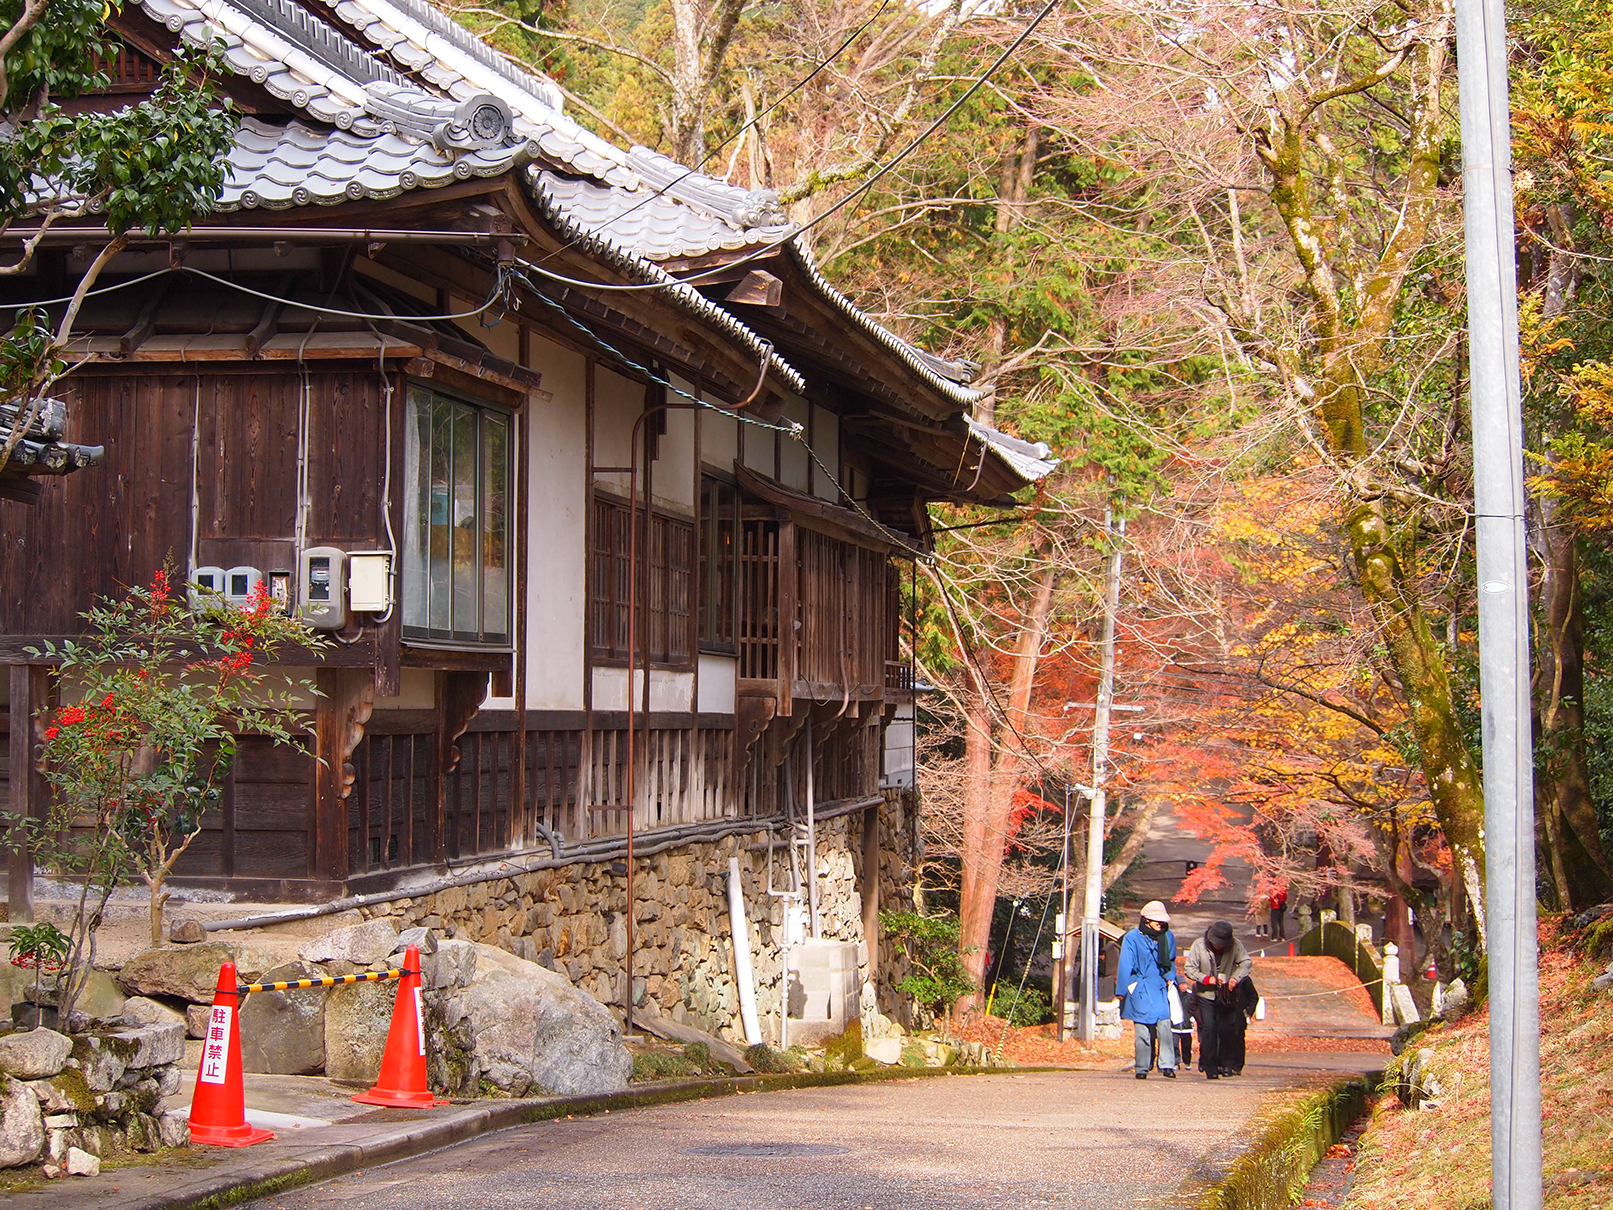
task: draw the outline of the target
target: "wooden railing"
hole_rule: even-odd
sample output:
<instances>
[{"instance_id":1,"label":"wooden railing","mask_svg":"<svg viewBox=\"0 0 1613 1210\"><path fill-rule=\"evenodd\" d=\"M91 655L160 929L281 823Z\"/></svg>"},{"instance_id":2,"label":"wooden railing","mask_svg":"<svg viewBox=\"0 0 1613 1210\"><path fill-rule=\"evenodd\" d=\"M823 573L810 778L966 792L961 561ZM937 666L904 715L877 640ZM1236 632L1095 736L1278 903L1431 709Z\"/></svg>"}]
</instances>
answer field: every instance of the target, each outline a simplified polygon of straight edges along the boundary
<instances>
[{"instance_id":1,"label":"wooden railing","mask_svg":"<svg viewBox=\"0 0 1613 1210\"><path fill-rule=\"evenodd\" d=\"M515 806L517 731L474 725L455 744L460 759L441 779L441 810L437 810L437 737L434 733L370 734L360 743L353 756L354 781L349 798L349 876L542 846L554 835L565 845L626 834L628 823L626 729L530 730L526 733L525 802ZM643 728L636 733L635 831L649 831L738 816L745 806L734 784L734 731L723 727Z\"/></svg>"}]
</instances>

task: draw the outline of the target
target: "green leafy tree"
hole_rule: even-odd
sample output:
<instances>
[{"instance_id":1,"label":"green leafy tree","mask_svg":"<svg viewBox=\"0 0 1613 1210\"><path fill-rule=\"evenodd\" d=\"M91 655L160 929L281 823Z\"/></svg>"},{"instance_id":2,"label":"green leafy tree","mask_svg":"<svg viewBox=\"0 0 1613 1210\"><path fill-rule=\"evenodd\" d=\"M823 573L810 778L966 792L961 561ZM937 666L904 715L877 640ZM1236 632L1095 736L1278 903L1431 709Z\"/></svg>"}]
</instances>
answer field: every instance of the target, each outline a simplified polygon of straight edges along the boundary
<instances>
[{"instance_id":1,"label":"green leafy tree","mask_svg":"<svg viewBox=\"0 0 1613 1210\"><path fill-rule=\"evenodd\" d=\"M958 918L954 916L926 916L911 912L880 913L881 930L906 949L912 971L896 985L898 990L935 1014L944 1027L959 1000L978 991L978 986L965 968L959 942L960 930Z\"/></svg>"},{"instance_id":2,"label":"green leafy tree","mask_svg":"<svg viewBox=\"0 0 1613 1210\"><path fill-rule=\"evenodd\" d=\"M0 23L10 19L0 40L0 112L12 129L0 143L0 234L28 222L20 256L0 268L0 277L30 271L46 233L58 220L90 214L104 216L108 237L59 312L40 307L21 311L11 332L0 338L0 399L12 420L0 446L0 470L37 418L51 387L70 369L67 348L81 304L109 262L126 247L130 232L176 233L210 210L222 189L226 154L237 126L234 110L213 81L219 67L214 49L181 48L163 72L149 98L111 113L68 114L58 103L107 84L96 63L120 52L106 25L114 8L100 0L13 0L0 6Z\"/></svg>"},{"instance_id":3,"label":"green leafy tree","mask_svg":"<svg viewBox=\"0 0 1613 1210\"><path fill-rule=\"evenodd\" d=\"M314 686L269 669L285 647L319 648L324 644L305 626L275 609L265 589L240 610L210 596L188 603L180 598L166 569L158 572L149 586L130 588L122 601L107 600L84 614L84 637L31 652L52 660L58 691L77 700L56 709L44 731L44 755L52 796L48 818L34 832L34 852L42 865L81 880L59 1012L65 1021L92 961L94 936L113 888L138 877L150 890L150 942L161 945L166 883L176 863L201 832L204 813L215 803L241 734L265 735L278 743L291 743L305 730L298 703Z\"/></svg>"}]
</instances>

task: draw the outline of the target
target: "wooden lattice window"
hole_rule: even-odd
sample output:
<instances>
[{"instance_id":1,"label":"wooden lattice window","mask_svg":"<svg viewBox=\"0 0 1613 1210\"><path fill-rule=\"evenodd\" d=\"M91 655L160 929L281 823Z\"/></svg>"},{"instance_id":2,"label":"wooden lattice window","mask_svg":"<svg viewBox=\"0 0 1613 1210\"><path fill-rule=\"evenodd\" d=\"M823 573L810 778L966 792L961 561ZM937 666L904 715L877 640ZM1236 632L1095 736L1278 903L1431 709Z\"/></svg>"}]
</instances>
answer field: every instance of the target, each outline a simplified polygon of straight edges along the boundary
<instances>
[{"instance_id":1,"label":"wooden lattice window","mask_svg":"<svg viewBox=\"0 0 1613 1210\"><path fill-rule=\"evenodd\" d=\"M662 665L687 666L692 662L694 611L695 526L688 521L658 513L639 512L639 576L638 609L641 640L639 657ZM589 645L595 659L627 660L629 640L631 534L628 507L610 499L596 496L593 507L593 531L589 573Z\"/></svg>"}]
</instances>

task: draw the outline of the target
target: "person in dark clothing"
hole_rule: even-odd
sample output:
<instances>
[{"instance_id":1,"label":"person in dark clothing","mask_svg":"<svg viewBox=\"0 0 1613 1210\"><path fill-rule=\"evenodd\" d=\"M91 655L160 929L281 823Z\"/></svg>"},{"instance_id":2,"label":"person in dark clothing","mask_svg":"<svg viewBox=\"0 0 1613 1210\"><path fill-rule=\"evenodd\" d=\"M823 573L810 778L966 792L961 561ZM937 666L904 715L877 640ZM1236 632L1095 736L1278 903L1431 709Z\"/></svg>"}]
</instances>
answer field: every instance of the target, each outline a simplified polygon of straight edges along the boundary
<instances>
[{"instance_id":1,"label":"person in dark clothing","mask_svg":"<svg viewBox=\"0 0 1613 1210\"><path fill-rule=\"evenodd\" d=\"M1195 1013L1199 1026L1200 1068L1209 1079L1241 1073L1244 1061L1244 1032L1248 1021L1239 999L1253 988L1239 989L1249 979L1253 962L1228 921L1218 919L1192 945L1182 970L1194 993Z\"/></svg>"}]
</instances>

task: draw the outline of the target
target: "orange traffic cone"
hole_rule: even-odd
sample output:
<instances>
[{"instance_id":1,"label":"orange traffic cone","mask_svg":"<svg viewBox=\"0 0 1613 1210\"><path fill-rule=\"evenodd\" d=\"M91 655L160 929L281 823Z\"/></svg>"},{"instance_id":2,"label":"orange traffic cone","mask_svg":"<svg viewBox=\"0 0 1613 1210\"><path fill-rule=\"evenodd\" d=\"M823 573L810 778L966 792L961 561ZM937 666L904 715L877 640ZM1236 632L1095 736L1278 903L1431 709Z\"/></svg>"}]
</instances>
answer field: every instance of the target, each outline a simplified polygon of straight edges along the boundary
<instances>
[{"instance_id":1,"label":"orange traffic cone","mask_svg":"<svg viewBox=\"0 0 1613 1210\"><path fill-rule=\"evenodd\" d=\"M221 966L189 1117L191 1142L232 1147L246 1146L275 1138L272 1132L252 1127L245 1121L243 1073L240 1041L237 1025L237 971L233 962L226 962Z\"/></svg>"},{"instance_id":2,"label":"orange traffic cone","mask_svg":"<svg viewBox=\"0 0 1613 1210\"><path fill-rule=\"evenodd\" d=\"M405 969L409 972L400 978L386 1045L377 1083L370 1091L353 1097L355 1102L402 1108L424 1108L448 1103L434 1098L427 1085L426 1062L426 1040L421 988L420 957L417 946L409 946L405 952Z\"/></svg>"},{"instance_id":3,"label":"orange traffic cone","mask_svg":"<svg viewBox=\"0 0 1613 1210\"><path fill-rule=\"evenodd\" d=\"M1287 948L1287 956L1292 957L1296 956L1294 942L1290 941Z\"/></svg>"}]
</instances>

